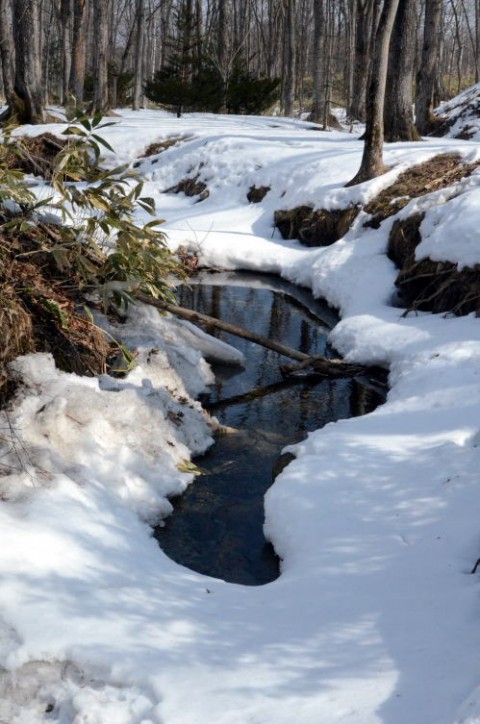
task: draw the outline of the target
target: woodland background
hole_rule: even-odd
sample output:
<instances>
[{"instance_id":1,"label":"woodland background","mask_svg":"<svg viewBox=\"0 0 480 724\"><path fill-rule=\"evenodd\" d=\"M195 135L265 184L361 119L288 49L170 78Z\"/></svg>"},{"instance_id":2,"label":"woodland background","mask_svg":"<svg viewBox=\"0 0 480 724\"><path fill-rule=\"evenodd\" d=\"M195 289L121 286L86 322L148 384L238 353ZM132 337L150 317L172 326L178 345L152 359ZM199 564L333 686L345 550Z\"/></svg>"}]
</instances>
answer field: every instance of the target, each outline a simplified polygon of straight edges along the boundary
<instances>
[{"instance_id":1,"label":"woodland background","mask_svg":"<svg viewBox=\"0 0 480 724\"><path fill-rule=\"evenodd\" d=\"M174 110L208 110L239 113L277 110L288 117L303 112L326 127L335 124L334 109L346 108L347 121L365 121L368 82L381 15L394 5L395 22L392 31L385 106L386 140L409 140L416 135L412 127L412 100L417 107L417 130L422 134L433 131L432 107L480 79L480 0L305 0L0 0L0 41L2 80L0 89L9 107L7 114L22 122L42 122L47 104L55 103L104 113L115 106L143 107L147 96Z\"/></svg>"}]
</instances>

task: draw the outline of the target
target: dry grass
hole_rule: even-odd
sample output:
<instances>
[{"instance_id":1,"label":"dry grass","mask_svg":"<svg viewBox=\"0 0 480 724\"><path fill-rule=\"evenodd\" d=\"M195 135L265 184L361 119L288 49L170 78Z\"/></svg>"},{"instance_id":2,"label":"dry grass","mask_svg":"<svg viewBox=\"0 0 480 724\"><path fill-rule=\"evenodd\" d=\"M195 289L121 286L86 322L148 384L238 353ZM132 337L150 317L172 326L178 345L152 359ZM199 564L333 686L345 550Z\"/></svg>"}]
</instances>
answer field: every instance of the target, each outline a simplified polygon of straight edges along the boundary
<instances>
[{"instance_id":1,"label":"dry grass","mask_svg":"<svg viewBox=\"0 0 480 724\"><path fill-rule=\"evenodd\" d=\"M377 229L383 220L395 214L407 205L411 199L420 197L446 187L470 175L480 164L465 164L459 156L451 154L443 154L435 157L426 162L413 167L401 174L398 179L364 207L364 211L371 215L371 219L364 224Z\"/></svg>"},{"instance_id":2,"label":"dry grass","mask_svg":"<svg viewBox=\"0 0 480 724\"><path fill-rule=\"evenodd\" d=\"M12 141L7 148L4 163L8 169L17 169L29 174L42 177L48 180L51 178L55 164L55 160L58 154L66 144L66 140L59 139L49 133L45 133L34 137L19 137L17 141Z\"/></svg>"}]
</instances>

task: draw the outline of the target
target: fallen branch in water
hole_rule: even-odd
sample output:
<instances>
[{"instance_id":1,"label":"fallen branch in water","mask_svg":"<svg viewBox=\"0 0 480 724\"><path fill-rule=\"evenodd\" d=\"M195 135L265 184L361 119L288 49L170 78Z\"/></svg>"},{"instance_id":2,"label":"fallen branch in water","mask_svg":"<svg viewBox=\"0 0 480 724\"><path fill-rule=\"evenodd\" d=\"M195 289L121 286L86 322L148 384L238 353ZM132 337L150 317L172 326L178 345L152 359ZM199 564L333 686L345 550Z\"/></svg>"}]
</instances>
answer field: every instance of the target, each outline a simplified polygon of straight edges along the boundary
<instances>
[{"instance_id":1,"label":"fallen branch in water","mask_svg":"<svg viewBox=\"0 0 480 724\"><path fill-rule=\"evenodd\" d=\"M172 304L138 292L135 296L138 301L151 305L194 323L200 323L248 340L272 350L301 363L296 365L285 365L281 366L282 375L286 377L317 377L322 376L331 378L340 377L355 377L361 375L370 375L377 376L380 368L348 363L340 359L331 359L318 355L312 356L288 347L278 342L266 338L243 328L207 315ZM383 376L386 371L382 370Z\"/></svg>"},{"instance_id":2,"label":"fallen branch in water","mask_svg":"<svg viewBox=\"0 0 480 724\"><path fill-rule=\"evenodd\" d=\"M339 377L354 377L367 374L372 370L368 366L357 364L348 363L339 359L330 359L319 356L313 356L296 365L281 365L281 371L284 376L291 377L307 377L312 376Z\"/></svg>"},{"instance_id":3,"label":"fallen branch in water","mask_svg":"<svg viewBox=\"0 0 480 724\"><path fill-rule=\"evenodd\" d=\"M282 355L301 362L311 359L309 355L290 348L278 342L268 339L250 331L232 324L201 313L190 310L183 307L159 300L141 293L136 293L135 297L140 301L171 313L189 321L204 324L208 326L213 327L253 342L272 350Z\"/></svg>"}]
</instances>

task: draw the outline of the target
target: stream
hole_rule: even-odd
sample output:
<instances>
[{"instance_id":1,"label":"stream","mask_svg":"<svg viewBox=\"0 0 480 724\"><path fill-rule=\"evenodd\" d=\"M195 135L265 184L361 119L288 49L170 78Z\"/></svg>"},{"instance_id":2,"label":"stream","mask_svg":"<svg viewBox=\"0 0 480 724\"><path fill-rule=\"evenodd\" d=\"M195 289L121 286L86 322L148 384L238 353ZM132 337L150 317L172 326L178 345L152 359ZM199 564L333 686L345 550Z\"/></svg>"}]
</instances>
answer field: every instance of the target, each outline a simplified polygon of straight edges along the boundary
<instances>
[{"instance_id":1,"label":"stream","mask_svg":"<svg viewBox=\"0 0 480 724\"><path fill-rule=\"evenodd\" d=\"M282 463L282 449L305 438L307 434L329 422L370 412L384 399L384 393L369 383L351 379L284 381L278 366L291 361L263 347L223 332L206 330L245 353L246 368L213 365L216 382L201 399L202 404L223 424L237 431L218 437L210 452L194 461L204 472L181 496L172 500L174 513L153 531L162 549L175 561L195 571L231 582L247 585L263 585L279 576L279 561L263 534L263 499ZM339 318L325 302L315 300L308 291L287 283L275 276L243 273L204 273L177 292L178 304L246 328L306 353L337 356L328 346L327 335Z\"/></svg>"}]
</instances>

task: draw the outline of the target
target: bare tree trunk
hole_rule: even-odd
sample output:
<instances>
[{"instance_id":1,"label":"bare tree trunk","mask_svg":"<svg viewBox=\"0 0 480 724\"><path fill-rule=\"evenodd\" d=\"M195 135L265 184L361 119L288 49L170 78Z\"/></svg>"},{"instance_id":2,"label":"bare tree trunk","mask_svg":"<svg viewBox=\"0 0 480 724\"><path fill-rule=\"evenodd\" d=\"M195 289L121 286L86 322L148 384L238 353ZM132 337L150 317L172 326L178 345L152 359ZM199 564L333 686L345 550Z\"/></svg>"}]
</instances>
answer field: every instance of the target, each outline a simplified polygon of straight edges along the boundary
<instances>
[{"instance_id":1,"label":"bare tree trunk","mask_svg":"<svg viewBox=\"0 0 480 724\"><path fill-rule=\"evenodd\" d=\"M7 0L0 0L0 58L2 66L2 75L5 97L9 110L16 108L20 104L20 100L16 96L14 88L13 42L8 14Z\"/></svg>"},{"instance_id":2,"label":"bare tree trunk","mask_svg":"<svg viewBox=\"0 0 480 724\"><path fill-rule=\"evenodd\" d=\"M70 71L72 55L71 40L71 14L72 16L71 0L61 0L60 9L61 44L62 56L62 71L60 91L60 100L61 104L66 104L69 86Z\"/></svg>"},{"instance_id":3,"label":"bare tree trunk","mask_svg":"<svg viewBox=\"0 0 480 724\"><path fill-rule=\"evenodd\" d=\"M355 31L357 19L357 5L355 0L346 0L345 14L346 22L346 39L347 49L345 61L345 78L346 100L346 114L348 120L354 120L352 113L352 105L355 83L354 69L355 55Z\"/></svg>"},{"instance_id":4,"label":"bare tree trunk","mask_svg":"<svg viewBox=\"0 0 480 724\"><path fill-rule=\"evenodd\" d=\"M316 123L321 123L323 116L323 62L322 64L325 26L324 0L314 0L314 41L313 62L314 66L313 71L313 104L311 116L311 120Z\"/></svg>"},{"instance_id":5,"label":"bare tree trunk","mask_svg":"<svg viewBox=\"0 0 480 724\"><path fill-rule=\"evenodd\" d=\"M93 113L105 113L109 107L108 84L108 45L109 39L108 35L109 19L109 3L105 0L93 0L93 31L94 53L94 84Z\"/></svg>"},{"instance_id":6,"label":"bare tree trunk","mask_svg":"<svg viewBox=\"0 0 480 724\"><path fill-rule=\"evenodd\" d=\"M366 94L368 73L370 61L369 54L370 44L370 40L373 30L373 4L376 0L356 0L355 49L354 73L355 81L349 114L352 119L356 119L361 121L365 120L366 106Z\"/></svg>"},{"instance_id":7,"label":"bare tree trunk","mask_svg":"<svg viewBox=\"0 0 480 724\"><path fill-rule=\"evenodd\" d=\"M442 0L426 0L425 9L425 19L424 36L420 69L417 75L416 92L416 125L418 130L423 136L431 131L434 124L433 104L436 82L439 42L442 20Z\"/></svg>"},{"instance_id":8,"label":"bare tree trunk","mask_svg":"<svg viewBox=\"0 0 480 724\"><path fill-rule=\"evenodd\" d=\"M145 20L145 11L144 0L136 0L136 12L135 23L136 27L135 50L134 77L133 99L132 110L139 110L142 104L143 96L143 68L144 48L145 34L144 30Z\"/></svg>"},{"instance_id":9,"label":"bare tree trunk","mask_svg":"<svg viewBox=\"0 0 480 724\"><path fill-rule=\"evenodd\" d=\"M85 56L86 50L86 34L88 18L88 0L74 0L73 26L72 57L69 84L69 89L75 98L77 105L82 105L84 97L84 90L85 70L86 60Z\"/></svg>"},{"instance_id":10,"label":"bare tree trunk","mask_svg":"<svg viewBox=\"0 0 480 724\"><path fill-rule=\"evenodd\" d=\"M283 112L285 116L292 116L294 109L296 62L296 37L296 0L284 0L285 21L284 26L284 34L282 88L282 100Z\"/></svg>"},{"instance_id":11,"label":"bare tree trunk","mask_svg":"<svg viewBox=\"0 0 480 724\"><path fill-rule=\"evenodd\" d=\"M371 75L367 97L367 114L364 149L361 165L359 170L355 177L349 182L349 186L364 182L382 174L385 170L383 159L383 149L384 133L383 118L385 94L387 74L389 45L394 22L400 0L385 0L374 46Z\"/></svg>"},{"instance_id":12,"label":"bare tree trunk","mask_svg":"<svg viewBox=\"0 0 480 724\"><path fill-rule=\"evenodd\" d=\"M44 119L42 75L41 70L39 9L36 0L16 0L13 4L13 35L16 54L15 63L15 74L14 89L16 97L21 102L10 110L20 123L42 123Z\"/></svg>"},{"instance_id":13,"label":"bare tree trunk","mask_svg":"<svg viewBox=\"0 0 480 724\"><path fill-rule=\"evenodd\" d=\"M218 0L218 21L216 50L217 58L217 64L221 79L222 85L222 101L219 109L221 113L227 112L226 103L226 95L229 71L228 64L228 41L227 6L227 0Z\"/></svg>"},{"instance_id":14,"label":"bare tree trunk","mask_svg":"<svg viewBox=\"0 0 480 724\"><path fill-rule=\"evenodd\" d=\"M420 139L413 120L413 81L415 12L416 0L399 0L399 5L393 28L390 46L385 105L384 113L385 135L385 141L411 141Z\"/></svg>"}]
</instances>

